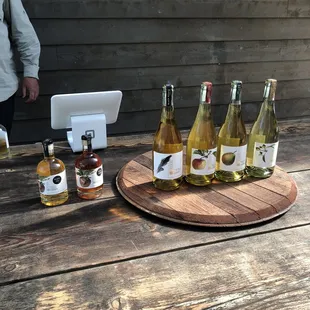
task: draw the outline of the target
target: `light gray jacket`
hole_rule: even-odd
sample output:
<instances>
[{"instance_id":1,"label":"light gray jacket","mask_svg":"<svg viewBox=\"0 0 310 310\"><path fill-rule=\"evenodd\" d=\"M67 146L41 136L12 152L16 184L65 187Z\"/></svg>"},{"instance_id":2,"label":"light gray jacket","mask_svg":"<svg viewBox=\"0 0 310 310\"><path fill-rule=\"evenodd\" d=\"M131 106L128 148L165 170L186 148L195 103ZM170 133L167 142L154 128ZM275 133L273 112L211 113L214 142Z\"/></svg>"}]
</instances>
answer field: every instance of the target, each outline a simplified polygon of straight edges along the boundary
<instances>
[{"instance_id":1,"label":"light gray jacket","mask_svg":"<svg viewBox=\"0 0 310 310\"><path fill-rule=\"evenodd\" d=\"M40 48L40 43L34 29L22 4L21 0L0 0L0 102L6 100L16 92L18 88L18 79L16 73L15 65L13 57L13 51L12 47L16 46L20 56L20 59L24 67L24 77L33 77L38 79Z\"/></svg>"}]
</instances>

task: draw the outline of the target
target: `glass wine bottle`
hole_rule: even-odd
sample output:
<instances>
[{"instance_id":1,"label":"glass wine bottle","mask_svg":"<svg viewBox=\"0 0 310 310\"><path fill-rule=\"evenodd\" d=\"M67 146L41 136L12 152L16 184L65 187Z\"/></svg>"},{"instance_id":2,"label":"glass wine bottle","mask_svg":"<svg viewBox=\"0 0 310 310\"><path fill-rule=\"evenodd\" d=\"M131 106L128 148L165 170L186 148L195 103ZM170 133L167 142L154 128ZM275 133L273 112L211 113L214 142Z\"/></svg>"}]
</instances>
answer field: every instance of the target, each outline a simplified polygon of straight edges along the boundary
<instances>
[{"instance_id":1,"label":"glass wine bottle","mask_svg":"<svg viewBox=\"0 0 310 310\"><path fill-rule=\"evenodd\" d=\"M200 97L200 102L197 114L194 122L189 134L187 142L186 165L186 176L185 178L187 182L197 186L203 186L211 183L214 176L216 161L216 153L217 149L215 128L213 122L211 112L211 106L212 82L204 82L201 84Z\"/></svg>"},{"instance_id":2,"label":"glass wine bottle","mask_svg":"<svg viewBox=\"0 0 310 310\"><path fill-rule=\"evenodd\" d=\"M181 135L177 127L175 119L173 99L174 89L173 85L169 84L163 85L162 99L163 97L163 105L161 115L161 119L156 133L154 138L152 155L153 171L153 183L156 188L169 191L179 188L182 181L183 167L183 145Z\"/></svg>"},{"instance_id":3,"label":"glass wine bottle","mask_svg":"<svg viewBox=\"0 0 310 310\"><path fill-rule=\"evenodd\" d=\"M67 201L68 197L68 191L67 184L66 171L64 163L60 159L55 158L54 153L54 145L52 139L47 139L42 142L43 148L44 159L40 161L37 167L37 172L40 195L42 203L48 206L56 206L61 204Z\"/></svg>"},{"instance_id":4,"label":"glass wine bottle","mask_svg":"<svg viewBox=\"0 0 310 310\"><path fill-rule=\"evenodd\" d=\"M239 181L243 178L246 162L246 155L247 141L245 125L242 119L241 107L242 81L232 81L231 86L230 102L224 124L221 127L218 136L218 142L216 166L216 170L215 175L218 180L226 182L235 182Z\"/></svg>"},{"instance_id":5,"label":"glass wine bottle","mask_svg":"<svg viewBox=\"0 0 310 310\"><path fill-rule=\"evenodd\" d=\"M93 138L89 135L81 137L83 148L83 153L76 159L75 163L75 167L77 190L78 196L84 199L94 199L98 197L102 194L103 184L104 183L103 176L103 167L102 162L100 158L97 154L93 152L91 140Z\"/></svg>"},{"instance_id":6,"label":"glass wine bottle","mask_svg":"<svg viewBox=\"0 0 310 310\"><path fill-rule=\"evenodd\" d=\"M277 83L277 80L273 79L267 79L265 82L265 86L263 100L259 114L250 131L247 155L247 165L246 170L247 174L254 177L263 178L270 177L273 173L276 162L279 140L279 129L275 113L275 95Z\"/></svg>"},{"instance_id":7,"label":"glass wine bottle","mask_svg":"<svg viewBox=\"0 0 310 310\"><path fill-rule=\"evenodd\" d=\"M10 156L10 152L8 136L6 128L4 126L0 124L0 159L7 158L11 157Z\"/></svg>"}]
</instances>

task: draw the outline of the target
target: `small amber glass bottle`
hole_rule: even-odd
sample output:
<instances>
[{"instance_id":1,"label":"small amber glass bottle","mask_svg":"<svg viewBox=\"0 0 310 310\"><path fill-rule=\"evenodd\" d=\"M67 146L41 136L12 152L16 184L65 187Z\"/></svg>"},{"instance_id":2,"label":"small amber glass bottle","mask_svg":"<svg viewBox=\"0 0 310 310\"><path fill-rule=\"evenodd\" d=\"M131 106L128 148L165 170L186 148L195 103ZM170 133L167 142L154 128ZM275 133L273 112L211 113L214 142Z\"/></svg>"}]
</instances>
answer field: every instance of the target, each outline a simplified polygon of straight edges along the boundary
<instances>
[{"instance_id":1,"label":"small amber glass bottle","mask_svg":"<svg viewBox=\"0 0 310 310\"><path fill-rule=\"evenodd\" d=\"M99 156L92 151L91 135L85 136L84 134L81 138L83 147L83 153L76 159L75 164L75 172L76 176L77 192L79 197L85 199L94 199L98 197L102 194L104 180L103 177L103 167L102 162Z\"/></svg>"}]
</instances>

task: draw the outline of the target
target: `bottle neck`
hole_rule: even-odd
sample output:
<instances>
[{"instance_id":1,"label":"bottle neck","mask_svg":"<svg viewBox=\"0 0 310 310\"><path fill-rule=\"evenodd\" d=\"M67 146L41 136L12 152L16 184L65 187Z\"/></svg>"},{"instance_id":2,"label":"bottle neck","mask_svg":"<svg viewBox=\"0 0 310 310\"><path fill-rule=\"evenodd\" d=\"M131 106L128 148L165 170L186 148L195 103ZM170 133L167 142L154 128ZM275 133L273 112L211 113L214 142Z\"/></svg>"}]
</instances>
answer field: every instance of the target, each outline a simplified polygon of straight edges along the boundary
<instances>
[{"instance_id":1,"label":"bottle neck","mask_svg":"<svg viewBox=\"0 0 310 310\"><path fill-rule=\"evenodd\" d=\"M174 119L174 101L173 103L174 92L173 88L171 86L168 86L164 87L162 95L162 106L161 121L170 120Z\"/></svg>"},{"instance_id":2,"label":"bottle neck","mask_svg":"<svg viewBox=\"0 0 310 310\"><path fill-rule=\"evenodd\" d=\"M86 140L82 140L82 143L83 153L92 153L92 144L90 139Z\"/></svg>"},{"instance_id":3,"label":"bottle neck","mask_svg":"<svg viewBox=\"0 0 310 310\"><path fill-rule=\"evenodd\" d=\"M43 151L45 160L46 159L53 159L55 158L54 151L54 144L49 144L47 145L43 145Z\"/></svg>"},{"instance_id":4,"label":"bottle neck","mask_svg":"<svg viewBox=\"0 0 310 310\"><path fill-rule=\"evenodd\" d=\"M232 83L230 95L230 103L234 105L241 105L242 86L242 84L238 82L239 83L235 82L237 83Z\"/></svg>"},{"instance_id":5,"label":"bottle neck","mask_svg":"<svg viewBox=\"0 0 310 310\"><path fill-rule=\"evenodd\" d=\"M275 97L276 87L276 83L266 83L264 91L263 99L263 103L261 109L261 111L268 111L272 113L275 113Z\"/></svg>"},{"instance_id":6,"label":"bottle neck","mask_svg":"<svg viewBox=\"0 0 310 310\"><path fill-rule=\"evenodd\" d=\"M200 98L200 104L210 105L211 103L212 88L212 84L208 82L206 82L201 85Z\"/></svg>"}]
</instances>

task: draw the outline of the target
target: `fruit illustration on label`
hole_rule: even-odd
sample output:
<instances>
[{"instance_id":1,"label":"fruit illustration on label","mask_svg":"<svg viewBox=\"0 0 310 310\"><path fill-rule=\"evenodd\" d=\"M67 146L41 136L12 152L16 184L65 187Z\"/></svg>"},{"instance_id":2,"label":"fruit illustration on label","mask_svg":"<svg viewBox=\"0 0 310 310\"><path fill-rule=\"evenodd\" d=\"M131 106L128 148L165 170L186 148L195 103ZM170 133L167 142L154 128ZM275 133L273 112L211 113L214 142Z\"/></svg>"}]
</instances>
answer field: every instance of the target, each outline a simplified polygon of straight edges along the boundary
<instances>
[{"instance_id":1,"label":"fruit illustration on label","mask_svg":"<svg viewBox=\"0 0 310 310\"><path fill-rule=\"evenodd\" d=\"M265 163L266 161L266 155L268 152L268 148L270 148L274 149L274 146L273 145L267 146L264 144L258 147L256 147L256 151L260 153L259 154L258 156L262 156L262 159Z\"/></svg>"},{"instance_id":2,"label":"fruit illustration on label","mask_svg":"<svg viewBox=\"0 0 310 310\"><path fill-rule=\"evenodd\" d=\"M43 182L47 180L49 178L47 177L38 176L39 180L38 181L39 189L40 193L43 193L45 190L45 186Z\"/></svg>"},{"instance_id":3,"label":"fruit illustration on label","mask_svg":"<svg viewBox=\"0 0 310 310\"><path fill-rule=\"evenodd\" d=\"M91 170L86 170L78 169L77 174L79 177L79 181L81 186L84 187L89 187L91 183L91 178L89 176L95 171Z\"/></svg>"},{"instance_id":4,"label":"fruit illustration on label","mask_svg":"<svg viewBox=\"0 0 310 310\"><path fill-rule=\"evenodd\" d=\"M192 160L192 167L196 170L203 170L206 166L207 163L205 159L203 158L206 158L207 159L211 154L215 156L216 156L216 151L208 150L195 150L193 153L193 154L202 156L200 158L196 158Z\"/></svg>"},{"instance_id":5,"label":"fruit illustration on label","mask_svg":"<svg viewBox=\"0 0 310 310\"><path fill-rule=\"evenodd\" d=\"M237 151L233 152L229 152L222 155L222 162L226 165L228 166L233 164L235 160L235 154L233 154Z\"/></svg>"},{"instance_id":6,"label":"fruit illustration on label","mask_svg":"<svg viewBox=\"0 0 310 310\"><path fill-rule=\"evenodd\" d=\"M193 160L192 163L193 168L197 170L201 170L205 168L206 166L206 161L203 159L202 158L198 159L197 158Z\"/></svg>"},{"instance_id":7,"label":"fruit illustration on label","mask_svg":"<svg viewBox=\"0 0 310 310\"><path fill-rule=\"evenodd\" d=\"M41 193L45 191L45 187L43 183L40 181L39 182L39 190Z\"/></svg>"}]
</instances>

